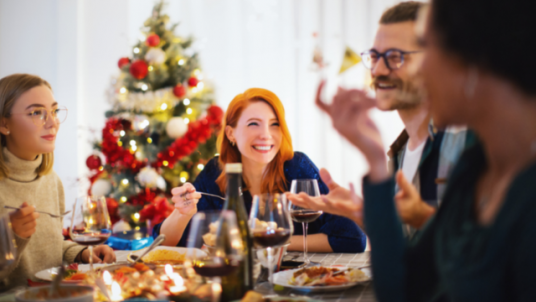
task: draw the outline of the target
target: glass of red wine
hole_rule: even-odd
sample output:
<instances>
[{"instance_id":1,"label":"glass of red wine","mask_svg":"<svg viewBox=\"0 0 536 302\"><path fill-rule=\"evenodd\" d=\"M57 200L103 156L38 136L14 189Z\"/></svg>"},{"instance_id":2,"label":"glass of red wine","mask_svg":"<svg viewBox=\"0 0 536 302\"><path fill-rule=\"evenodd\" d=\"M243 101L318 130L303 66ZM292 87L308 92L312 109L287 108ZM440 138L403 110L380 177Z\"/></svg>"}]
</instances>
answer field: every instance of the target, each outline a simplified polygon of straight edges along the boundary
<instances>
[{"instance_id":1,"label":"glass of red wine","mask_svg":"<svg viewBox=\"0 0 536 302\"><path fill-rule=\"evenodd\" d=\"M73 213L70 230L70 236L73 241L81 245L88 246L90 270L94 274L93 263L93 246L99 245L105 242L111 234L111 229L112 225L107 208L106 198L102 197L91 196L90 195L77 198L73 207Z\"/></svg>"},{"instance_id":2,"label":"glass of red wine","mask_svg":"<svg viewBox=\"0 0 536 302\"><path fill-rule=\"evenodd\" d=\"M307 235L308 223L316 220L323 212L300 207L289 202L290 214L293 221L302 223L303 231L304 253L303 257L304 259L304 264L301 266L308 266L311 262L307 255ZM298 194L302 192L310 196L315 197L320 196L320 193L317 180L315 179L298 179L296 180L292 180L291 185L290 192L294 194Z\"/></svg>"},{"instance_id":3,"label":"glass of red wine","mask_svg":"<svg viewBox=\"0 0 536 302\"><path fill-rule=\"evenodd\" d=\"M226 276L236 271L243 257L245 245L240 236L240 232L238 227L235 213L231 211L209 211L197 213L193 216L187 242L188 249L185 261L185 266L194 270L196 274L209 279L212 281L212 302L219 301L221 292L221 281L220 277ZM205 244L212 247L206 252L198 250Z\"/></svg>"},{"instance_id":4,"label":"glass of red wine","mask_svg":"<svg viewBox=\"0 0 536 302\"><path fill-rule=\"evenodd\" d=\"M274 265L273 262L273 252L275 248L285 245L289 241L293 231L293 224L290 215L285 194L273 193L275 194L263 194L254 196L249 219L249 225L253 239L254 246L258 249L267 249L267 256L269 272L269 283L273 284L272 278Z\"/></svg>"}]
</instances>

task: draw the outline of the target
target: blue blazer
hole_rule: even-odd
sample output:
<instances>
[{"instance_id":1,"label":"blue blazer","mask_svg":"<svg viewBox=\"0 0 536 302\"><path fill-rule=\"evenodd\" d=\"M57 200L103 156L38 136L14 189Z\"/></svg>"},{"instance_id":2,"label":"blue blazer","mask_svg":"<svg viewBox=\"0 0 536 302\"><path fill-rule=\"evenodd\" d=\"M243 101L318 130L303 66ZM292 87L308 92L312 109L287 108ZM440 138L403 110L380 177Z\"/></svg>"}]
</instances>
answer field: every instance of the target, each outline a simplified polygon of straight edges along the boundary
<instances>
[{"instance_id":1,"label":"blue blazer","mask_svg":"<svg viewBox=\"0 0 536 302\"><path fill-rule=\"evenodd\" d=\"M312 234L323 233L327 235L329 243L334 252L345 253L352 253L363 252L366 246L366 236L354 222L346 218L326 213L323 213L319 218L308 225L308 234ZM294 179L317 179L321 194L326 194L330 191L325 184L320 178L318 169L310 159L304 154L300 152L294 152L294 157L284 163L284 173L287 180L287 188L290 188L290 181ZM221 173L218 162L218 156L209 161L193 183L193 186L199 191L218 195L224 197L215 181ZM218 198L203 195L197 205L198 211L219 210L223 209L224 201ZM243 197L248 216L252 206L252 197L249 191L244 191ZM177 246L186 246L190 225L188 224ZM303 231L301 223L294 222L294 235L302 235ZM154 227L153 233L154 238L160 234L161 223Z\"/></svg>"}]
</instances>

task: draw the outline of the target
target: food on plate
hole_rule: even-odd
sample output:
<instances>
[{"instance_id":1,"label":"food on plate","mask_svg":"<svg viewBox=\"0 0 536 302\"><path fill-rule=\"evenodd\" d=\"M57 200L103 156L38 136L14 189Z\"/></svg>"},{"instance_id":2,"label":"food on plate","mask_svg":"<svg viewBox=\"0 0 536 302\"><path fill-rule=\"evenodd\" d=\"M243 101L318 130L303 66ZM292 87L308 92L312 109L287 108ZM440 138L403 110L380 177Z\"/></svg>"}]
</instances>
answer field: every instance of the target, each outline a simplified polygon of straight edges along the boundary
<instances>
[{"instance_id":1,"label":"food on plate","mask_svg":"<svg viewBox=\"0 0 536 302\"><path fill-rule=\"evenodd\" d=\"M294 272L292 277L289 281L289 285L300 286L325 286L342 285L355 282L367 281L368 277L364 272L356 268L342 268L317 266L315 267L304 268Z\"/></svg>"},{"instance_id":2,"label":"food on plate","mask_svg":"<svg viewBox=\"0 0 536 302\"><path fill-rule=\"evenodd\" d=\"M146 263L155 264L155 265L164 264L179 265L184 263L185 258L185 254L176 251L165 249L155 249L144 256L142 260Z\"/></svg>"},{"instance_id":3,"label":"food on plate","mask_svg":"<svg viewBox=\"0 0 536 302\"><path fill-rule=\"evenodd\" d=\"M209 224L209 233L204 234L202 237L204 241L204 243L208 246L215 246L217 229L218 229L219 225L220 224L216 221Z\"/></svg>"}]
</instances>

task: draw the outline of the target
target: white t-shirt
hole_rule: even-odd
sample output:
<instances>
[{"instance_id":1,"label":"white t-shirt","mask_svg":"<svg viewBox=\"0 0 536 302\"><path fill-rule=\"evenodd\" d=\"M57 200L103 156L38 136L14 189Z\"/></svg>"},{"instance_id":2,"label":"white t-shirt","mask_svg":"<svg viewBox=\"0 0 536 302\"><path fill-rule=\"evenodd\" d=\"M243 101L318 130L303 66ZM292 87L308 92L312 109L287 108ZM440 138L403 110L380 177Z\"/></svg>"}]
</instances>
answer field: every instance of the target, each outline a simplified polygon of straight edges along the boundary
<instances>
[{"instance_id":1,"label":"white t-shirt","mask_svg":"<svg viewBox=\"0 0 536 302\"><path fill-rule=\"evenodd\" d=\"M404 153L404 157L402 161L402 171L407 180L412 183L417 171L421 158L422 154L426 141L425 139L415 150L411 151L408 149L407 144Z\"/></svg>"}]
</instances>

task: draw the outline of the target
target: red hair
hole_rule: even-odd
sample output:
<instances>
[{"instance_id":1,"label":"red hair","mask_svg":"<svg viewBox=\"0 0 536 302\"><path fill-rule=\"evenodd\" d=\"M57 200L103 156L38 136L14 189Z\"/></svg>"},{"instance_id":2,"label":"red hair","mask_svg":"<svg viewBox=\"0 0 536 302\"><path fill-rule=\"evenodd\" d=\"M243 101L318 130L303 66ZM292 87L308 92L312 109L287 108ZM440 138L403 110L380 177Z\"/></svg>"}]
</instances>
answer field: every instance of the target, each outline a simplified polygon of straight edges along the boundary
<instances>
[{"instance_id":1,"label":"red hair","mask_svg":"<svg viewBox=\"0 0 536 302\"><path fill-rule=\"evenodd\" d=\"M284 108L279 98L272 92L268 90L260 88L250 88L243 93L237 95L231 102L228 107L223 120L223 127L218 137L217 144L220 153L219 162L222 172L216 181L222 193L226 192L227 181L224 166L228 163L241 163L241 154L237 146L232 146L225 132L225 127L228 126L235 128L240 117L244 109L252 102L263 101L270 105L273 110L278 121L282 136L281 147L276 155L266 168L261 183L261 192L266 193L281 193L287 191L287 182L284 173L284 162L293 158L294 154L293 150L291 137L286 122ZM245 183L242 190L247 190L249 184Z\"/></svg>"}]
</instances>

